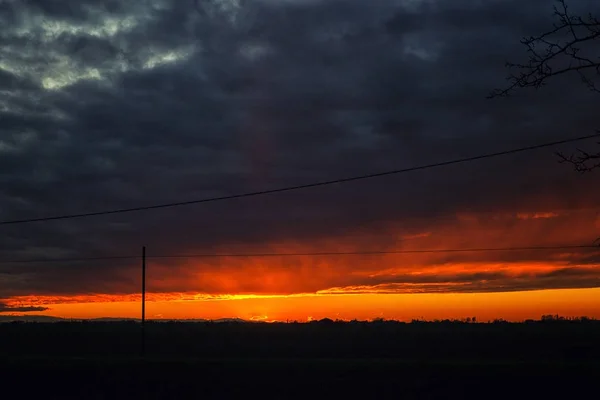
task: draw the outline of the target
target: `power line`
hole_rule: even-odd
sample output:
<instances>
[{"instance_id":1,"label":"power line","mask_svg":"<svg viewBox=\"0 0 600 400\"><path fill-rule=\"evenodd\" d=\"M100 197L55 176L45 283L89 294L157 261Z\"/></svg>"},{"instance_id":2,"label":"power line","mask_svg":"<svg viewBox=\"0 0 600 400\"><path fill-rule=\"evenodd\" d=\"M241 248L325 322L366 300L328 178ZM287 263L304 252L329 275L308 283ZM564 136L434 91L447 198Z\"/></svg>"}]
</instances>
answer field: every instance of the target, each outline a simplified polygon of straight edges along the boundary
<instances>
[{"instance_id":1,"label":"power line","mask_svg":"<svg viewBox=\"0 0 600 400\"><path fill-rule=\"evenodd\" d=\"M154 255L146 255L146 259L173 259L196 258L225 258L229 257L233 258L270 257L333 256L368 256L400 254L421 254L444 253L488 252L515 251L570 250L576 250L593 249L600 250L600 246L596 245L568 245L566 246L540 246L518 247L477 248L449 249L427 249L376 251L325 252L287 253L254 253L190 254ZM128 256L92 257L74 258L39 259L13 260L0 260L0 265L20 263L45 263L68 262L100 261L117 260L125 260L140 259L139 255L130 255Z\"/></svg>"},{"instance_id":2,"label":"power line","mask_svg":"<svg viewBox=\"0 0 600 400\"><path fill-rule=\"evenodd\" d=\"M19 224L25 223L88 217L148 210L181 206L250 197L311 188L368 179L385 176L416 171L469 162L495 157L539 149L583 140L598 137L600 133L596 133L590 135L556 141L508 150L464 158L400 169L351 177L298 185L232 195L176 202L136 207L75 214L69 214L54 216L15 220L0 221L0 225Z\"/></svg>"},{"instance_id":3,"label":"power line","mask_svg":"<svg viewBox=\"0 0 600 400\"><path fill-rule=\"evenodd\" d=\"M100 257L92 257L70 258L41 259L24 259L4 260L0 260L0 264L12 264L19 263L23 264L30 263L41 263L64 262L73 262L96 261L123 260L132 259L139 259L141 256L104 256Z\"/></svg>"},{"instance_id":4,"label":"power line","mask_svg":"<svg viewBox=\"0 0 600 400\"><path fill-rule=\"evenodd\" d=\"M527 251L582 249L596 249L600 250L600 246L584 245L578 245L576 246L543 246L521 247L489 248L440 249L404 250L378 251L330 252L284 253L271 253L221 254L201 254L179 255L163 255L149 256L149 258L202 258L253 257L278 257L325 256L349 256L372 255L412 254L450 253L474 252Z\"/></svg>"}]
</instances>

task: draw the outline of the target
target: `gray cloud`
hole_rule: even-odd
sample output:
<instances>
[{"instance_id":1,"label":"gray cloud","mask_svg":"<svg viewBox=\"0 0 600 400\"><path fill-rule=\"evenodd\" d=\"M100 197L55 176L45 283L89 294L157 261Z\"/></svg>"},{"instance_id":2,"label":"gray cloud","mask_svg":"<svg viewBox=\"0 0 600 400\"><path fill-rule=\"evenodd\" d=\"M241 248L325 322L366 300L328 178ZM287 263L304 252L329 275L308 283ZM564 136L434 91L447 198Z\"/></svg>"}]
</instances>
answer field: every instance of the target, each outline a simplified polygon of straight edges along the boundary
<instances>
[{"instance_id":1,"label":"gray cloud","mask_svg":"<svg viewBox=\"0 0 600 400\"><path fill-rule=\"evenodd\" d=\"M320 292L322 293L336 294L363 293L471 293L494 292L527 291L533 290L554 289L594 288L600 286L600 273L599 269L583 268L564 268L547 273L511 275L497 272L449 275L421 276L423 277L409 275L403 276L381 276L366 282L357 283L353 285L334 287Z\"/></svg>"},{"instance_id":2,"label":"gray cloud","mask_svg":"<svg viewBox=\"0 0 600 400\"><path fill-rule=\"evenodd\" d=\"M0 303L0 313L13 312L39 312L49 310L49 308L48 307L38 306L9 306L1 302Z\"/></svg>"},{"instance_id":3,"label":"gray cloud","mask_svg":"<svg viewBox=\"0 0 600 400\"><path fill-rule=\"evenodd\" d=\"M594 97L575 78L505 101L484 100L490 90L504 83L504 60L524 57L519 38L545 29L552 22L548 1L519 2L515 0L432 2L381 1L368 5L362 0L328 1L139 1L4 1L0 7L0 131L0 220L5 220L135 206L240 193L428 163L589 133L599 124ZM270 243L293 241L316 244L351 233L365 237L353 243L360 248L397 246L387 227L391 222L401 234L420 233L457 219L457 213L514 213L522 211L571 210L599 204L594 176L579 176L557 162L550 150L353 184L258 198L107 217L5 226L0 241L2 259L133 254L144 244L157 253L205 252L228 247L260 252ZM0 284L0 294L28 294L36 292L127 292L135 289L135 271L127 263L0 267L14 274L10 285ZM566 225L520 221L536 234L529 243L542 241L542 227L555 233ZM542 255L481 256L490 261L544 260ZM170 273L186 278L192 273L173 264ZM595 2L581 0L576 4L597 9ZM452 254L446 262L470 259ZM593 218L584 227L593 229Z\"/></svg>"}]
</instances>

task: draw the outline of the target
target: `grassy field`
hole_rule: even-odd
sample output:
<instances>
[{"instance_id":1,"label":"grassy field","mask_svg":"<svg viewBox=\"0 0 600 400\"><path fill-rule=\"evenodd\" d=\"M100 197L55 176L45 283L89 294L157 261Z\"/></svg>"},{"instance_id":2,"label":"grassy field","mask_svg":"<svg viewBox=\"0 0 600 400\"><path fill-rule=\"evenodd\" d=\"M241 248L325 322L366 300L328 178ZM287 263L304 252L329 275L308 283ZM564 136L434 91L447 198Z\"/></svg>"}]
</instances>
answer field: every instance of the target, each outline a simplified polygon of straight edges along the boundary
<instances>
[{"instance_id":1,"label":"grassy field","mask_svg":"<svg viewBox=\"0 0 600 400\"><path fill-rule=\"evenodd\" d=\"M596 391L600 380L600 325L596 323L512 324L291 324L148 324L147 329L147 356L140 357L140 325L132 323L90 323L86 324L0 324L0 380L18 388L22 398L100 398L149 399L270 397L275 398L526 398L583 398Z\"/></svg>"}]
</instances>

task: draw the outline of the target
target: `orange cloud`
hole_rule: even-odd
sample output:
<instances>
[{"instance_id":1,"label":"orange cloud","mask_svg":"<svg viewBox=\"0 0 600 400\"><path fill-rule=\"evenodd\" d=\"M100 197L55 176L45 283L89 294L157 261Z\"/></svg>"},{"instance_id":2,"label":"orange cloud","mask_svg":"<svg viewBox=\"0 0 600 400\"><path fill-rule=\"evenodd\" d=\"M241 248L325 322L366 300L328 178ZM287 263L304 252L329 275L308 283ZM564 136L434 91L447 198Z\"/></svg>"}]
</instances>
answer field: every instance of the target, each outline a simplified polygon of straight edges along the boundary
<instances>
[{"instance_id":1,"label":"orange cloud","mask_svg":"<svg viewBox=\"0 0 600 400\"><path fill-rule=\"evenodd\" d=\"M148 258L148 301L152 304L218 304L223 313L228 309L225 304L247 304L260 300L272 305L265 309L254 309L243 317L277 319L283 317L272 310L273 304L300 299L315 298L323 304L333 304L331 298L350 294L365 299L369 296L395 296L431 294L476 294L483 296L498 292L546 291L550 289L580 289L600 287L600 248L493 251L498 248L592 244L598 235L596 210L584 210L566 212L558 210L532 213L515 218L515 214L499 213L464 213L440 220L426 230L416 231L405 228L402 222L390 222L381 226L379 239L356 230L342 236L301 241L282 241L264 246L260 252L306 254L293 256L183 258L174 260ZM51 290L37 290L35 297L26 293L12 295L0 300L5 306L50 307L47 313L62 312L78 315L87 313L77 307L82 304L102 304L106 311L116 312L139 302L139 272L137 265L123 274L123 283L113 286L105 285L96 291L56 293ZM324 252L351 252L364 250L424 250L420 253L362 255L310 256L305 253ZM223 246L213 251L220 254L251 253L235 246ZM462 248L489 249L483 251L461 252L434 252L438 250ZM153 314L173 315L166 306ZM444 308L445 298L441 297L438 307ZM315 316L319 311L310 309L307 315ZM14 287L26 280L21 276Z\"/></svg>"},{"instance_id":2,"label":"orange cloud","mask_svg":"<svg viewBox=\"0 0 600 400\"><path fill-rule=\"evenodd\" d=\"M404 235L403 234L402 239L407 240L417 239L424 238L431 236L431 232L422 232L424 233L408 234Z\"/></svg>"},{"instance_id":3,"label":"orange cloud","mask_svg":"<svg viewBox=\"0 0 600 400\"><path fill-rule=\"evenodd\" d=\"M554 212L535 212L533 213L519 213L517 214L517 218L525 220L530 219L543 219L554 218L559 217L559 214Z\"/></svg>"},{"instance_id":4,"label":"orange cloud","mask_svg":"<svg viewBox=\"0 0 600 400\"><path fill-rule=\"evenodd\" d=\"M426 233L411 234L403 232L401 224L391 223L381 229L381 236L400 238L383 246L369 239L361 240L359 232L343 237L324 239L314 242L282 242L269 244L267 252L274 253L350 252L364 250L436 250L469 248L490 249L486 251L460 252L444 252L366 255L272 257L223 257L212 259L187 259L177 265L177 271L186 271L182 290L211 294L270 294L283 295L318 292L347 287L376 287L387 284L386 291L405 292L450 291L507 291L597 286L599 277L597 267L600 263L600 249L557 249L494 251L492 248L569 245L591 245L597 234L594 218L590 218L591 211L568 213L558 212L536 213L530 218L519 218L506 214L461 214L458 218L441 221ZM165 281L157 280L150 284L157 292L166 289ZM158 271L167 271L170 267L166 265L156 267ZM226 246L217 253L232 253ZM407 237L419 239L404 242Z\"/></svg>"}]
</instances>

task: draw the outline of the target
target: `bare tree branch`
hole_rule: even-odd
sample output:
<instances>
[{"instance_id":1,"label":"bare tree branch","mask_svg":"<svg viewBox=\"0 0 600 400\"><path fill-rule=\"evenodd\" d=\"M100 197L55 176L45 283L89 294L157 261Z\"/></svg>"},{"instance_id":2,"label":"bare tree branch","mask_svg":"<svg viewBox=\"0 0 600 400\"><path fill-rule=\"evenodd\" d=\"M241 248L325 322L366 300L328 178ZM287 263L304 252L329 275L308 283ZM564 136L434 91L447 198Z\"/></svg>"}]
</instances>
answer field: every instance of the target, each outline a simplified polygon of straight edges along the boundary
<instances>
[{"instance_id":1,"label":"bare tree branch","mask_svg":"<svg viewBox=\"0 0 600 400\"><path fill-rule=\"evenodd\" d=\"M528 63L506 63L506 67L517 71L506 77L510 83L507 88L493 90L487 98L507 96L519 88L539 88L545 85L548 79L567 73L577 73L585 84L592 90L600 93L600 88L594 80L600 78L600 54L590 54L582 47L591 42L600 39L600 20L591 14L585 16L571 15L565 0L557 0L558 4L554 8L554 14L558 21L550 31L537 36L524 37L520 42L526 47L529 58Z\"/></svg>"},{"instance_id":2,"label":"bare tree branch","mask_svg":"<svg viewBox=\"0 0 600 400\"><path fill-rule=\"evenodd\" d=\"M593 169L600 168L600 152L590 154L589 152L579 149L578 149L576 154L572 154L567 156L562 153L556 153L559 158L561 163L568 163L572 164L577 172L583 173L592 171Z\"/></svg>"},{"instance_id":3,"label":"bare tree branch","mask_svg":"<svg viewBox=\"0 0 600 400\"><path fill-rule=\"evenodd\" d=\"M529 58L526 63L515 63L507 62L505 66L513 71L507 78L509 85L505 88L493 90L487 98L507 97L517 89L526 88L540 89L552 78L569 73L575 73L590 90L600 93L600 86L597 82L600 78L600 55L597 51L600 43L600 20L590 13L584 16L574 15L569 10L566 0L558 0L553 10L557 21L550 30L537 36L524 37L520 42L526 47ZM600 167L600 151L591 153L579 149L577 154L567 156L558 152L561 163L571 163L578 172L588 172Z\"/></svg>"}]
</instances>

